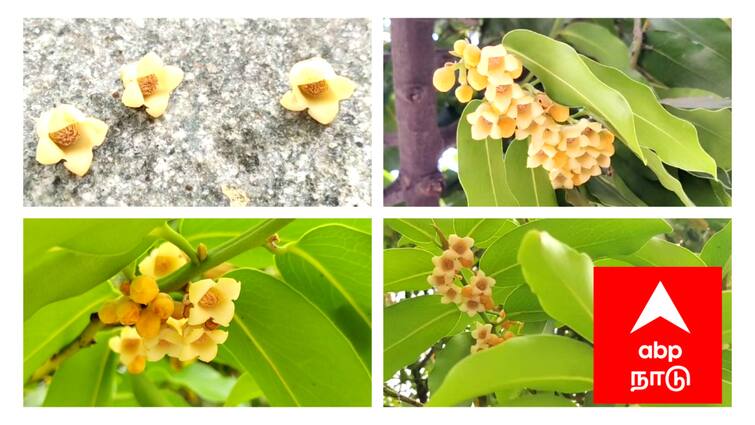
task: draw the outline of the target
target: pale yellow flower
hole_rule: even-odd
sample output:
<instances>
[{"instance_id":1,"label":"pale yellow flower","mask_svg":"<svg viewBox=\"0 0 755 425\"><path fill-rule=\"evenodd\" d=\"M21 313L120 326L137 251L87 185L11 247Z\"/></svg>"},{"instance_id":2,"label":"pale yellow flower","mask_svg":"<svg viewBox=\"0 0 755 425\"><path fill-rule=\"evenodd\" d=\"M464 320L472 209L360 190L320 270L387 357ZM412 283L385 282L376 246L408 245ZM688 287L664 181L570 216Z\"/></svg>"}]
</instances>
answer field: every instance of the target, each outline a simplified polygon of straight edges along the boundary
<instances>
[{"instance_id":1,"label":"pale yellow flower","mask_svg":"<svg viewBox=\"0 0 755 425\"><path fill-rule=\"evenodd\" d=\"M435 274L454 274L461 269L461 265L458 260L458 255L453 252L447 250L443 252L440 256L433 256L431 260L435 268L433 272Z\"/></svg>"},{"instance_id":2,"label":"pale yellow flower","mask_svg":"<svg viewBox=\"0 0 755 425\"><path fill-rule=\"evenodd\" d=\"M492 331L492 324L483 324L479 322L475 322L475 329L470 332L473 338L479 341L484 341L491 335Z\"/></svg>"},{"instance_id":3,"label":"pale yellow flower","mask_svg":"<svg viewBox=\"0 0 755 425\"><path fill-rule=\"evenodd\" d=\"M63 160L66 168L73 173L79 176L85 175L91 166L93 155L92 150L104 142L108 127L103 121L87 116L72 105L61 104L51 110L47 111L38 119L36 127L38 142L36 150L36 160L40 163L46 165L55 164Z\"/></svg>"},{"instance_id":4,"label":"pale yellow flower","mask_svg":"<svg viewBox=\"0 0 755 425\"><path fill-rule=\"evenodd\" d=\"M454 234L453 234L448 237L449 249L458 255L459 261L463 267L471 268L474 263L474 254L471 248L473 247L474 241L471 237L460 237Z\"/></svg>"},{"instance_id":5,"label":"pale yellow flower","mask_svg":"<svg viewBox=\"0 0 755 425\"><path fill-rule=\"evenodd\" d=\"M569 117L569 108L565 106L559 104L555 102L551 99L544 93L540 93L537 95L537 99L546 114L550 115L556 122L562 122L566 121Z\"/></svg>"},{"instance_id":6,"label":"pale yellow flower","mask_svg":"<svg viewBox=\"0 0 755 425\"><path fill-rule=\"evenodd\" d=\"M510 84L522 74L522 63L513 55L509 54L503 46L499 44L497 45L484 47L481 52L479 62L477 65L477 71L482 75L486 76L491 84L496 85L505 85Z\"/></svg>"},{"instance_id":7,"label":"pale yellow flower","mask_svg":"<svg viewBox=\"0 0 755 425\"><path fill-rule=\"evenodd\" d=\"M162 327L159 333L155 338L145 339L144 342L146 350L147 359L150 361L156 361L160 360L166 355L175 358L179 357L183 348L183 340L182 331L185 325L186 320L177 320L169 317L167 321Z\"/></svg>"},{"instance_id":8,"label":"pale yellow flower","mask_svg":"<svg viewBox=\"0 0 755 425\"><path fill-rule=\"evenodd\" d=\"M191 360L198 357L202 362L210 362L216 357L218 349L217 346L225 342L228 336L228 332L218 329L214 329L210 330L203 326L192 326L188 325L184 327L183 334L182 350L179 354L179 360L184 361Z\"/></svg>"},{"instance_id":9,"label":"pale yellow flower","mask_svg":"<svg viewBox=\"0 0 755 425\"><path fill-rule=\"evenodd\" d=\"M485 307L478 296L466 297L462 295L462 299L459 305L459 309L463 312L467 313L468 316L471 317L478 313L485 311Z\"/></svg>"},{"instance_id":10,"label":"pale yellow flower","mask_svg":"<svg viewBox=\"0 0 755 425\"><path fill-rule=\"evenodd\" d=\"M524 93L519 85L515 83L496 86L489 85L485 92L485 99L493 105L498 111L506 111L514 100L522 98Z\"/></svg>"},{"instance_id":11,"label":"pale yellow flower","mask_svg":"<svg viewBox=\"0 0 755 425\"><path fill-rule=\"evenodd\" d=\"M216 323L224 326L228 326L234 315L234 305L233 301L239 297L240 291L240 282L230 278L221 278L216 281L210 279L206 279L195 282L189 284L188 292L189 300L192 305L189 313L188 322L191 325L199 325L204 323L211 319Z\"/></svg>"},{"instance_id":12,"label":"pale yellow flower","mask_svg":"<svg viewBox=\"0 0 755 425\"><path fill-rule=\"evenodd\" d=\"M477 295L484 295L490 297L492 294L492 288L495 286L496 282L493 278L486 276L484 272L479 270L475 276L471 279L471 285L473 289L473 293Z\"/></svg>"},{"instance_id":13,"label":"pale yellow flower","mask_svg":"<svg viewBox=\"0 0 755 425\"><path fill-rule=\"evenodd\" d=\"M164 242L157 248L152 250L149 255L140 262L138 267L141 275L150 276L155 278L159 278L167 275L179 269L189 262L188 256L179 248L170 242Z\"/></svg>"},{"instance_id":14,"label":"pale yellow flower","mask_svg":"<svg viewBox=\"0 0 755 425\"><path fill-rule=\"evenodd\" d=\"M467 79L469 84L474 90L479 91L484 90L488 86L488 82L487 77L482 75L474 68L470 68L467 72Z\"/></svg>"},{"instance_id":15,"label":"pale yellow flower","mask_svg":"<svg viewBox=\"0 0 755 425\"><path fill-rule=\"evenodd\" d=\"M467 115L467 120L471 125L471 135L474 140L484 140L489 137L493 139L499 139L509 137L514 134L515 128L515 120L503 115L489 103L483 102L475 111Z\"/></svg>"},{"instance_id":16,"label":"pale yellow flower","mask_svg":"<svg viewBox=\"0 0 755 425\"><path fill-rule=\"evenodd\" d=\"M329 124L334 120L339 110L339 102L352 96L356 86L354 82L347 78L337 75L331 65L324 58L317 57L295 63L289 74L291 90L285 93L280 102L282 106L291 111L302 111L306 109L311 117L322 124Z\"/></svg>"},{"instance_id":17,"label":"pale yellow flower","mask_svg":"<svg viewBox=\"0 0 755 425\"><path fill-rule=\"evenodd\" d=\"M130 373L140 373L143 371L146 359L146 348L144 341L134 327L126 326L121 329L120 335L111 337L108 342L110 349L119 354L119 361L127 367Z\"/></svg>"},{"instance_id":18,"label":"pale yellow flower","mask_svg":"<svg viewBox=\"0 0 755 425\"><path fill-rule=\"evenodd\" d=\"M183 80L184 74L182 70L176 66L164 65L162 60L155 52L151 52L137 61L123 66L120 71L120 76L124 86L122 101L124 105L134 108L145 106L148 114L155 118L163 115L167 107L171 94Z\"/></svg>"},{"instance_id":19,"label":"pale yellow flower","mask_svg":"<svg viewBox=\"0 0 755 425\"><path fill-rule=\"evenodd\" d=\"M458 304L462 301L461 290L458 286L454 285L449 285L437 288L438 294L442 295L441 299L441 303L445 304L454 303Z\"/></svg>"},{"instance_id":20,"label":"pale yellow flower","mask_svg":"<svg viewBox=\"0 0 755 425\"><path fill-rule=\"evenodd\" d=\"M453 272L449 272L451 273L441 271L436 268L431 275L427 276L427 282L432 286L436 288L444 287L452 284L455 276Z\"/></svg>"}]
</instances>

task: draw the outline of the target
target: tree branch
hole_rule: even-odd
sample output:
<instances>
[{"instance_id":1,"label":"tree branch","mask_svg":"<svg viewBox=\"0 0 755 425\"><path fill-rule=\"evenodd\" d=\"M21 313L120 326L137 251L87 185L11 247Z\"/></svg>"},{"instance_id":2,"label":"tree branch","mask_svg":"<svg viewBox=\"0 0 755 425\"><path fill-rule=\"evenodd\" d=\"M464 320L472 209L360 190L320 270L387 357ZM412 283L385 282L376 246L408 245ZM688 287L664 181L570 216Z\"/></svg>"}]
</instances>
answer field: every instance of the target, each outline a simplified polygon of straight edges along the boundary
<instances>
[{"instance_id":1,"label":"tree branch","mask_svg":"<svg viewBox=\"0 0 755 425\"><path fill-rule=\"evenodd\" d=\"M383 386L384 396L395 398L403 403L408 404L415 407L423 407L423 404L418 401L406 396L403 396L393 389L386 385Z\"/></svg>"},{"instance_id":2,"label":"tree branch","mask_svg":"<svg viewBox=\"0 0 755 425\"><path fill-rule=\"evenodd\" d=\"M633 33L633 38L632 42L630 46L630 69L636 69L641 52L644 38L644 32L647 26L647 20L643 27L642 18L634 18Z\"/></svg>"}]
</instances>

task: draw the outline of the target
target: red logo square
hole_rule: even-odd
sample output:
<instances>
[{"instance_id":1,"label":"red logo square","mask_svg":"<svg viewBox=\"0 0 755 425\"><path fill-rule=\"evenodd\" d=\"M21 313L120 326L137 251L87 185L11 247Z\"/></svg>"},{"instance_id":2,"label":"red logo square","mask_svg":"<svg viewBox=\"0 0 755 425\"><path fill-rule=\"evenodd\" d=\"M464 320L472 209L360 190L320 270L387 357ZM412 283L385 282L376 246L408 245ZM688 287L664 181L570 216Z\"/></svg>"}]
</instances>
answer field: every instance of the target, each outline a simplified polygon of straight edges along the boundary
<instances>
[{"instance_id":1,"label":"red logo square","mask_svg":"<svg viewBox=\"0 0 755 425\"><path fill-rule=\"evenodd\" d=\"M599 404L718 404L722 402L722 311L721 267L594 267L594 403Z\"/></svg>"}]
</instances>

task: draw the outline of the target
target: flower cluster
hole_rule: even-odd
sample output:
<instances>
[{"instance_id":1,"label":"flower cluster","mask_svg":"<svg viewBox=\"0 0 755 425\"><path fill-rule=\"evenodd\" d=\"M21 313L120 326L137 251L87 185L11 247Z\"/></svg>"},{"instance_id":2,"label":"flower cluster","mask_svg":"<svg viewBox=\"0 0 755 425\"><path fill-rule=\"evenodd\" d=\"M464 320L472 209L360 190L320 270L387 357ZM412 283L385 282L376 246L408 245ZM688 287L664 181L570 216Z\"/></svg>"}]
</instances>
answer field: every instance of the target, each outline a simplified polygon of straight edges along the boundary
<instances>
[{"instance_id":1,"label":"flower cluster","mask_svg":"<svg viewBox=\"0 0 755 425\"><path fill-rule=\"evenodd\" d=\"M514 137L518 140L531 139L528 150L527 168L535 168L541 166L547 170L553 187L571 189L584 183L591 177L601 174L601 168L610 167L610 158L614 152L613 144L614 135L599 123L585 119L577 121L571 117L569 108L555 102L532 84L520 84L514 81L523 73L522 64L517 57L507 51L501 44L480 48L459 39L450 54L460 59L436 70L433 76L433 83L438 91L447 92L453 88L458 78L459 85L455 91L456 98L464 104L473 98L475 91L484 91L482 103L465 117L471 126L471 137L475 140L498 139Z\"/></svg>"},{"instance_id":2,"label":"flower cluster","mask_svg":"<svg viewBox=\"0 0 755 425\"><path fill-rule=\"evenodd\" d=\"M498 345L516 336L518 332L521 332L522 322L516 322L504 320L506 316L505 312L501 311L497 319L495 324L491 323L483 324L475 321L475 328L470 333L475 340L475 344L471 346L470 351L473 354Z\"/></svg>"},{"instance_id":3,"label":"flower cluster","mask_svg":"<svg viewBox=\"0 0 755 425\"><path fill-rule=\"evenodd\" d=\"M475 263L475 257L472 248L474 241L471 237L461 237L453 234L448 237L448 248L439 256L434 256L432 260L434 267L432 274L428 276L427 281L442 297L441 302L445 304L455 303L461 311L467 313L470 317L487 310L495 309L495 304L492 297L492 289L495 284L495 280L485 275L483 271L477 270L470 282L461 286L457 283L465 279L461 274L462 269L472 269Z\"/></svg>"},{"instance_id":4,"label":"flower cluster","mask_svg":"<svg viewBox=\"0 0 755 425\"><path fill-rule=\"evenodd\" d=\"M121 285L122 296L116 300L105 303L97 313L103 324L118 324L123 325L120 335L110 339L109 345L112 350L120 354L120 360L130 373L137 374L143 372L147 361L157 361L167 355L185 362L196 358L205 362L212 361L217 354L217 345L225 342L228 332L218 328L230 324L234 314L234 302L240 295L240 282L229 278L205 279L189 283L180 301L173 299L169 294L160 292L156 278L166 275L176 270L188 261L184 253L170 243L164 243L143 260L138 267L141 274L132 280Z\"/></svg>"}]
</instances>

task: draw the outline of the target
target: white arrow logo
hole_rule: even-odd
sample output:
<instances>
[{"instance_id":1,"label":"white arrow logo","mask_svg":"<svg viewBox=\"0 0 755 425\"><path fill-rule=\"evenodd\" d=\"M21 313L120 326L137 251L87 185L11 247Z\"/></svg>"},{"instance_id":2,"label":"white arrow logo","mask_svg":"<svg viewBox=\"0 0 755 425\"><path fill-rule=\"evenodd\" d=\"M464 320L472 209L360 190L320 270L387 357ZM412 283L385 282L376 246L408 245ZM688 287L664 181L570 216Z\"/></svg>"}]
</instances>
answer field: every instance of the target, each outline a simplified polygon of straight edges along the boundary
<instances>
[{"instance_id":1,"label":"white arrow logo","mask_svg":"<svg viewBox=\"0 0 755 425\"><path fill-rule=\"evenodd\" d=\"M663 284L659 282L640 315L630 333L630 334L650 323L658 318L663 318L688 333L690 332L679 312L669 295Z\"/></svg>"}]
</instances>

